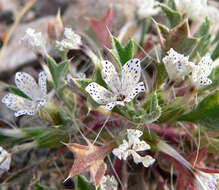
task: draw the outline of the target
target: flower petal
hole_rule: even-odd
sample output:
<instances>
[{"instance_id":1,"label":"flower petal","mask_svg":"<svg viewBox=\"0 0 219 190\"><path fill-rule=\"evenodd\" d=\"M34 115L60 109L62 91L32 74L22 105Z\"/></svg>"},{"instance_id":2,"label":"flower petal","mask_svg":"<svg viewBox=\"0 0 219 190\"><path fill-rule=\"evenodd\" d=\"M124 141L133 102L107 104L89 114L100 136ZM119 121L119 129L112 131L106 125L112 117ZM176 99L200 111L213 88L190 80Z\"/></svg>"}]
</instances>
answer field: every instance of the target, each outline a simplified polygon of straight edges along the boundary
<instances>
[{"instance_id":1,"label":"flower petal","mask_svg":"<svg viewBox=\"0 0 219 190\"><path fill-rule=\"evenodd\" d=\"M46 72L40 72L38 78L38 84L40 88L42 93L42 97L46 97L47 93L47 89L46 84L47 76Z\"/></svg>"},{"instance_id":2,"label":"flower petal","mask_svg":"<svg viewBox=\"0 0 219 190\"><path fill-rule=\"evenodd\" d=\"M199 82L200 87L201 86L210 85L212 82L209 78L205 77L200 77Z\"/></svg>"},{"instance_id":3,"label":"flower petal","mask_svg":"<svg viewBox=\"0 0 219 190\"><path fill-rule=\"evenodd\" d=\"M142 151L147 150L151 148L149 144L148 144L144 141L138 141L140 142L135 142L133 145L133 150L138 151Z\"/></svg>"},{"instance_id":4,"label":"flower petal","mask_svg":"<svg viewBox=\"0 0 219 190\"><path fill-rule=\"evenodd\" d=\"M117 105L125 106L124 102L122 101L116 101L108 103L105 107L106 109L111 110Z\"/></svg>"},{"instance_id":5,"label":"flower petal","mask_svg":"<svg viewBox=\"0 0 219 190\"><path fill-rule=\"evenodd\" d=\"M14 115L17 117L21 115L33 115L35 112L35 106L32 101L29 100L13 94L9 93L10 94L5 95L2 100L2 104L3 102L6 106L14 111L16 111Z\"/></svg>"},{"instance_id":6,"label":"flower petal","mask_svg":"<svg viewBox=\"0 0 219 190\"><path fill-rule=\"evenodd\" d=\"M203 73L203 75L208 76L211 74L213 67L213 62L209 54L203 57L202 58L199 63L198 66L200 70L201 73Z\"/></svg>"},{"instance_id":7,"label":"flower petal","mask_svg":"<svg viewBox=\"0 0 219 190\"><path fill-rule=\"evenodd\" d=\"M144 92L145 91L145 87L143 82L141 82L137 84L134 88L129 91L130 92L126 98L125 98L124 102L128 102L132 101L135 97L137 95L141 92Z\"/></svg>"},{"instance_id":8,"label":"flower petal","mask_svg":"<svg viewBox=\"0 0 219 190\"><path fill-rule=\"evenodd\" d=\"M124 95L128 95L128 94L133 87L134 86L138 83L139 80L141 75L141 71L140 60L138 59L131 59L123 66L122 71L122 92L126 92L125 93Z\"/></svg>"},{"instance_id":9,"label":"flower petal","mask_svg":"<svg viewBox=\"0 0 219 190\"><path fill-rule=\"evenodd\" d=\"M39 93L40 95L39 90L40 90L39 87L36 82L33 78L33 77L26 73L22 72L17 72L15 76L15 83L17 87L29 97L33 100L39 98Z\"/></svg>"},{"instance_id":10,"label":"flower petal","mask_svg":"<svg viewBox=\"0 0 219 190\"><path fill-rule=\"evenodd\" d=\"M112 101L113 101L113 94L109 91L103 87L98 84L94 82L93 82L89 84L85 89L95 101L99 104L107 104Z\"/></svg>"},{"instance_id":11,"label":"flower petal","mask_svg":"<svg viewBox=\"0 0 219 190\"><path fill-rule=\"evenodd\" d=\"M101 71L102 77L111 90L115 93L118 94L121 89L121 84L120 79L116 70L112 63L109 61L106 60L101 62L103 68L102 69L102 73Z\"/></svg>"},{"instance_id":12,"label":"flower petal","mask_svg":"<svg viewBox=\"0 0 219 190\"><path fill-rule=\"evenodd\" d=\"M148 167L154 163L155 161L156 160L152 157L148 155L142 158L142 164L145 166L143 167Z\"/></svg>"}]
</instances>

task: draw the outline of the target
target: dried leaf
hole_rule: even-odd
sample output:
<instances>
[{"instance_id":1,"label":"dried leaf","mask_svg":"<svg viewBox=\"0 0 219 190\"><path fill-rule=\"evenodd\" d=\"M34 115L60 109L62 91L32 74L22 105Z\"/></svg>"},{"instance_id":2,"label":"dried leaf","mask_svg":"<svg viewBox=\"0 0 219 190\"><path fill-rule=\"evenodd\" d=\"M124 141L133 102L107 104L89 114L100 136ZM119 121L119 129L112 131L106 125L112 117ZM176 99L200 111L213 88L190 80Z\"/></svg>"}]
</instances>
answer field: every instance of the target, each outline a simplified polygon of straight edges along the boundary
<instances>
[{"instance_id":1,"label":"dried leaf","mask_svg":"<svg viewBox=\"0 0 219 190\"><path fill-rule=\"evenodd\" d=\"M107 154L111 152L113 147L109 145L100 146L96 146L92 144L87 140L87 142L88 146L82 145L75 143L69 143L65 144L74 154L75 158L74 163L67 179L86 172L90 172L91 176L96 187L99 185L101 180L104 175L107 168L107 166L104 162L104 159Z\"/></svg>"},{"instance_id":2,"label":"dried leaf","mask_svg":"<svg viewBox=\"0 0 219 190\"><path fill-rule=\"evenodd\" d=\"M189 27L188 20L184 20L178 25L172 29L168 29L168 28L158 23L156 23L156 26L159 38L161 42L161 44L165 50L166 53L170 48L172 48L179 53L186 55L190 54L191 52L195 47L199 41L199 39L197 38L191 37Z\"/></svg>"},{"instance_id":3,"label":"dried leaf","mask_svg":"<svg viewBox=\"0 0 219 190\"><path fill-rule=\"evenodd\" d=\"M101 43L104 47L111 48L110 39L110 34L108 30L111 30L112 26L113 15L113 9L114 8L110 7L107 12L105 16L101 19L88 18L90 19L88 21L93 31L97 38Z\"/></svg>"}]
</instances>

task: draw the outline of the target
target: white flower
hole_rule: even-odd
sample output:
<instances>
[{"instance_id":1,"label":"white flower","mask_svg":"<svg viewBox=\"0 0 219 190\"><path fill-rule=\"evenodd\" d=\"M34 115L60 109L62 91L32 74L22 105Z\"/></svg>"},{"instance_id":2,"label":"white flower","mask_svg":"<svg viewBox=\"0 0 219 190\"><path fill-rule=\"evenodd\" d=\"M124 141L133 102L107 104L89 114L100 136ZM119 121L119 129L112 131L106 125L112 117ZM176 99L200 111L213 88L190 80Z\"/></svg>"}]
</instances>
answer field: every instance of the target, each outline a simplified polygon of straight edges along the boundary
<instances>
[{"instance_id":1,"label":"white flower","mask_svg":"<svg viewBox=\"0 0 219 190\"><path fill-rule=\"evenodd\" d=\"M155 159L148 155L144 157L141 157L138 153L137 155L137 151L144 151L150 149L150 145L149 145L144 141L142 141L138 138L143 134L141 131L133 129L128 129L127 131L127 135L128 141L124 140L123 139L123 143L117 148L113 149L113 154L119 158L121 161L121 159L126 160L129 155L132 155L133 159L136 164L141 163L145 166L143 167L148 167L154 163Z\"/></svg>"},{"instance_id":2,"label":"white flower","mask_svg":"<svg viewBox=\"0 0 219 190\"><path fill-rule=\"evenodd\" d=\"M56 47L61 51L72 49L78 49L80 44L82 44L81 39L81 37L77 34L70 28L64 28L64 34L65 38L64 39L60 41L56 41Z\"/></svg>"},{"instance_id":3,"label":"white flower","mask_svg":"<svg viewBox=\"0 0 219 190\"><path fill-rule=\"evenodd\" d=\"M33 115L38 111L39 107L45 104L46 102L47 97L46 80L47 77L45 72L39 72L38 85L33 78L33 77L26 73L22 72L17 72L15 76L15 83L17 87L20 90L31 99L24 98L14 94L10 93L9 93L3 97L2 102L3 103L9 108L15 111L16 111L14 115L17 117L21 115Z\"/></svg>"},{"instance_id":4,"label":"white flower","mask_svg":"<svg viewBox=\"0 0 219 190\"><path fill-rule=\"evenodd\" d=\"M206 173L201 171L197 171L199 172L195 174L195 179L196 177L194 184L194 188L195 186L194 190L218 190L219 186L219 174L211 173Z\"/></svg>"},{"instance_id":5,"label":"white flower","mask_svg":"<svg viewBox=\"0 0 219 190\"><path fill-rule=\"evenodd\" d=\"M137 10L138 8L137 13L138 17L141 19L152 16L158 14L161 10L159 6L159 3L155 0L137 0Z\"/></svg>"},{"instance_id":6,"label":"white flower","mask_svg":"<svg viewBox=\"0 0 219 190\"><path fill-rule=\"evenodd\" d=\"M193 63L189 61L189 57L178 53L173 49L171 48L167 53L169 54L163 58L163 62L165 66L167 72L170 80L173 81L178 82L176 81L180 82L185 79L185 76L189 75L189 74L193 69L194 65Z\"/></svg>"},{"instance_id":7,"label":"white flower","mask_svg":"<svg viewBox=\"0 0 219 190\"><path fill-rule=\"evenodd\" d=\"M207 15L207 0L180 0L176 1L176 2L181 12L185 13L190 19L196 22L202 22Z\"/></svg>"},{"instance_id":8,"label":"white flower","mask_svg":"<svg viewBox=\"0 0 219 190\"><path fill-rule=\"evenodd\" d=\"M11 154L9 153L4 149L0 146L0 175L9 170L11 162Z\"/></svg>"},{"instance_id":9,"label":"white flower","mask_svg":"<svg viewBox=\"0 0 219 190\"><path fill-rule=\"evenodd\" d=\"M207 7L208 15L208 16L210 20L212 23L217 25L219 22L219 12L218 8L217 8L213 6L209 6Z\"/></svg>"},{"instance_id":10,"label":"white flower","mask_svg":"<svg viewBox=\"0 0 219 190\"><path fill-rule=\"evenodd\" d=\"M204 56L198 64L193 67L192 75L190 77L191 82L197 87L201 87L202 86L211 84L213 82L207 77L211 74L213 67L213 62L209 54L205 56Z\"/></svg>"},{"instance_id":11,"label":"white flower","mask_svg":"<svg viewBox=\"0 0 219 190\"><path fill-rule=\"evenodd\" d=\"M142 82L138 82L140 78L141 72L140 60L138 59L131 59L122 67L121 78L119 75L116 71L115 68L111 62L107 61L103 61L101 62L102 66L102 77L108 86L111 90L112 91L110 91L105 88L94 82L90 83L85 89L95 101L99 104L106 104L105 108L109 110L113 109L115 105L119 105L123 106L128 102L132 101L136 95L137 95L141 92L145 91L144 83Z\"/></svg>"},{"instance_id":12,"label":"white flower","mask_svg":"<svg viewBox=\"0 0 219 190\"><path fill-rule=\"evenodd\" d=\"M107 176L103 176L102 181L101 179L100 186L101 190L117 190L118 186L118 182L116 180L114 176L111 176L111 178L108 174Z\"/></svg>"},{"instance_id":13,"label":"white flower","mask_svg":"<svg viewBox=\"0 0 219 190\"><path fill-rule=\"evenodd\" d=\"M45 55L47 54L46 45L46 39L44 39L41 33L41 32L36 33L34 29L30 28L29 27L26 31L25 35L24 36L21 40L22 43L27 47L33 49L31 50L37 53L42 53L40 54Z\"/></svg>"}]
</instances>

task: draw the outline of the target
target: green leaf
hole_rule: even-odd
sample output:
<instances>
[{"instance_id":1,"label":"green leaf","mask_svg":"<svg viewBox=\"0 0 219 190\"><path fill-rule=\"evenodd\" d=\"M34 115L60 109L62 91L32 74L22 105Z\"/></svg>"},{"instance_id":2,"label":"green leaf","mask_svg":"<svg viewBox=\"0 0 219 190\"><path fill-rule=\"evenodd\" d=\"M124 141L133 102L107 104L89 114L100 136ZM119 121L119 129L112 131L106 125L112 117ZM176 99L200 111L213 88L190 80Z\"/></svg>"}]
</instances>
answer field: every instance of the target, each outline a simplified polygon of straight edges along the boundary
<instances>
[{"instance_id":1,"label":"green leaf","mask_svg":"<svg viewBox=\"0 0 219 190\"><path fill-rule=\"evenodd\" d=\"M208 34L210 27L211 24L209 19L206 17L205 21L203 22L198 31L194 36L197 37L201 37L207 34Z\"/></svg>"},{"instance_id":2,"label":"green leaf","mask_svg":"<svg viewBox=\"0 0 219 190\"><path fill-rule=\"evenodd\" d=\"M51 190L51 189L43 185L37 183L35 184L34 185L34 190Z\"/></svg>"},{"instance_id":3,"label":"green leaf","mask_svg":"<svg viewBox=\"0 0 219 190\"><path fill-rule=\"evenodd\" d=\"M87 98L87 105L89 110L93 110L98 108L100 105L92 99L93 98L89 95Z\"/></svg>"},{"instance_id":4,"label":"green leaf","mask_svg":"<svg viewBox=\"0 0 219 190\"><path fill-rule=\"evenodd\" d=\"M180 121L188 121L200 124L207 128L207 129L212 130L219 131L219 90L216 90L216 91L204 98L198 105L195 109L177 119Z\"/></svg>"},{"instance_id":5,"label":"green leaf","mask_svg":"<svg viewBox=\"0 0 219 190\"><path fill-rule=\"evenodd\" d=\"M153 61L154 65L156 69L155 81L153 87L154 90L161 88L160 87L165 81L168 77L168 75L165 68L164 63L160 62L162 63L159 63L155 61Z\"/></svg>"},{"instance_id":6,"label":"green leaf","mask_svg":"<svg viewBox=\"0 0 219 190\"><path fill-rule=\"evenodd\" d=\"M162 107L162 113L159 119L158 118L158 123L171 123L176 121L178 117L182 115L188 108L188 105L182 102L183 98L179 97L177 97L174 101L169 104Z\"/></svg>"},{"instance_id":7,"label":"green leaf","mask_svg":"<svg viewBox=\"0 0 219 190\"><path fill-rule=\"evenodd\" d=\"M212 59L215 60L219 57L219 43L217 43L217 45L213 52L211 56Z\"/></svg>"},{"instance_id":8,"label":"green leaf","mask_svg":"<svg viewBox=\"0 0 219 190\"><path fill-rule=\"evenodd\" d=\"M85 91L85 89L89 84L90 83L93 81L91 79L83 78L74 78L72 79L77 88L83 93L86 94L88 93Z\"/></svg>"},{"instance_id":9,"label":"green leaf","mask_svg":"<svg viewBox=\"0 0 219 190\"><path fill-rule=\"evenodd\" d=\"M92 81L95 82L104 87L107 88L107 85L103 79L102 76L101 72L102 68L101 69L100 65L95 65L95 67L92 77Z\"/></svg>"},{"instance_id":10,"label":"green leaf","mask_svg":"<svg viewBox=\"0 0 219 190\"><path fill-rule=\"evenodd\" d=\"M76 190L96 190L95 186L88 181L84 176L80 175L79 175L75 177Z\"/></svg>"},{"instance_id":11,"label":"green leaf","mask_svg":"<svg viewBox=\"0 0 219 190\"><path fill-rule=\"evenodd\" d=\"M204 56L207 53L210 41L210 37L212 37L208 34L207 34L203 36L202 36L200 40L195 48L192 52L190 56L190 60L192 60L196 57L198 57L196 56L200 57Z\"/></svg>"},{"instance_id":12,"label":"green leaf","mask_svg":"<svg viewBox=\"0 0 219 190\"><path fill-rule=\"evenodd\" d=\"M61 142L65 141L67 137L69 132L66 129L66 128L56 126L56 128L24 128L23 131L26 135L25 139L31 139L35 140L38 144L38 147L41 148L50 148L57 147L63 145L59 142Z\"/></svg>"},{"instance_id":13,"label":"green leaf","mask_svg":"<svg viewBox=\"0 0 219 190\"><path fill-rule=\"evenodd\" d=\"M219 30L218 30L214 39L212 42L212 44L217 43L215 42L219 41Z\"/></svg>"},{"instance_id":14,"label":"green leaf","mask_svg":"<svg viewBox=\"0 0 219 190\"><path fill-rule=\"evenodd\" d=\"M165 13L168 18L168 19L170 23L170 27L172 28L176 26L182 21L182 17L179 12L176 11L172 9L164 4L160 4L160 5L162 9Z\"/></svg>"},{"instance_id":15,"label":"green leaf","mask_svg":"<svg viewBox=\"0 0 219 190\"><path fill-rule=\"evenodd\" d=\"M47 64L51 73L53 80L54 84L54 88L58 91L62 90L62 88L63 88L65 84L65 79L64 81L66 71L67 71L68 64L67 61L63 62L64 63L57 64L53 58L49 57L47 57Z\"/></svg>"},{"instance_id":16,"label":"green leaf","mask_svg":"<svg viewBox=\"0 0 219 190\"><path fill-rule=\"evenodd\" d=\"M123 65L129 60L133 58L134 54L134 44L133 40L131 40L127 43L125 47L122 46L122 45L117 38L111 35L111 40L112 50L111 48L110 52L112 55L115 61L121 69Z\"/></svg>"},{"instance_id":17,"label":"green leaf","mask_svg":"<svg viewBox=\"0 0 219 190\"><path fill-rule=\"evenodd\" d=\"M154 92L146 98L146 101L144 105L144 113L143 118L142 118L144 122L142 123L146 124L151 123L157 121L161 114L161 108L158 103L158 98L156 90L155 92Z\"/></svg>"},{"instance_id":18,"label":"green leaf","mask_svg":"<svg viewBox=\"0 0 219 190\"><path fill-rule=\"evenodd\" d=\"M31 99L29 97L18 88L16 86L10 85L9 84L8 88L10 92L16 95L20 96L24 98Z\"/></svg>"},{"instance_id":19,"label":"green leaf","mask_svg":"<svg viewBox=\"0 0 219 190\"><path fill-rule=\"evenodd\" d=\"M168 0L168 7L169 7L174 10L176 11L177 10L177 6L176 5L175 0Z\"/></svg>"}]
</instances>

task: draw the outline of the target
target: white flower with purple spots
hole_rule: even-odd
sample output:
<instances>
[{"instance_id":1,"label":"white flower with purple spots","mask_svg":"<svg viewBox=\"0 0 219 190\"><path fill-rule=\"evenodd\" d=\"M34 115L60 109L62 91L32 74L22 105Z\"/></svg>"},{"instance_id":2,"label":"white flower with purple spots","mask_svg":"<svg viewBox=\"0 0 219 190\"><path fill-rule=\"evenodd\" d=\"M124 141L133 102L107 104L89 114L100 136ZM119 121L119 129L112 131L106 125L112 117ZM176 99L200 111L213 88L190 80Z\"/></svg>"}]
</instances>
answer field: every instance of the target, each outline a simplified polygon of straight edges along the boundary
<instances>
[{"instance_id":1,"label":"white flower with purple spots","mask_svg":"<svg viewBox=\"0 0 219 190\"><path fill-rule=\"evenodd\" d=\"M145 141L141 141L138 137L142 136L143 132L138 130L132 129L128 129L127 131L127 135L128 141L124 140L123 139L123 143L117 148L113 149L112 153L116 156L121 160L126 160L129 155L132 155L133 159L136 164L142 163L145 166L143 167L148 167L154 163L155 161L155 159L148 155L143 157L138 154L137 152L140 151L150 150L150 145L148 145Z\"/></svg>"},{"instance_id":2,"label":"white flower with purple spots","mask_svg":"<svg viewBox=\"0 0 219 190\"><path fill-rule=\"evenodd\" d=\"M140 61L139 59L130 59L122 68L121 76L117 73L116 69L110 61L102 61L101 63L102 67L102 71L101 73L102 77L110 89L111 90L108 90L95 82L90 83L85 89L95 101L99 104L106 104L105 108L109 110L111 110L117 105L125 106L125 103L131 102L135 97L137 95L141 92L145 92L145 87L143 82L139 82L141 74L141 70Z\"/></svg>"},{"instance_id":3,"label":"white flower with purple spots","mask_svg":"<svg viewBox=\"0 0 219 190\"><path fill-rule=\"evenodd\" d=\"M39 110L40 106L44 105L45 104L47 99L47 95L46 82L47 76L45 72L41 72L39 73L38 84L36 82L33 77L26 73L22 72L17 72L15 76L15 83L18 89L22 91L29 99L10 93L9 93L3 97L2 102L3 103L9 108L14 111L15 111L15 117L17 117L21 115L33 115Z\"/></svg>"},{"instance_id":4,"label":"white flower with purple spots","mask_svg":"<svg viewBox=\"0 0 219 190\"><path fill-rule=\"evenodd\" d=\"M176 82L180 82L185 79L185 76L189 75L189 74L193 69L194 65L193 63L189 61L189 57L182 54L177 53L174 49L171 48L167 53L168 55L163 58L163 62L165 66L167 72L170 80Z\"/></svg>"},{"instance_id":5,"label":"white flower with purple spots","mask_svg":"<svg viewBox=\"0 0 219 190\"><path fill-rule=\"evenodd\" d=\"M194 186L195 186L194 189L197 190L218 190L219 186L219 174L211 173L207 173L200 171L199 170L197 174L196 172Z\"/></svg>"},{"instance_id":6,"label":"white flower with purple spots","mask_svg":"<svg viewBox=\"0 0 219 190\"><path fill-rule=\"evenodd\" d=\"M211 74L213 67L213 62L209 54L205 56L204 56L198 64L193 67L192 75L189 77L191 81L196 87L200 87L211 84L213 82L207 77Z\"/></svg>"}]
</instances>

